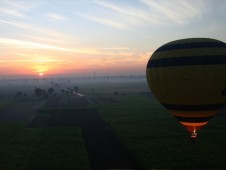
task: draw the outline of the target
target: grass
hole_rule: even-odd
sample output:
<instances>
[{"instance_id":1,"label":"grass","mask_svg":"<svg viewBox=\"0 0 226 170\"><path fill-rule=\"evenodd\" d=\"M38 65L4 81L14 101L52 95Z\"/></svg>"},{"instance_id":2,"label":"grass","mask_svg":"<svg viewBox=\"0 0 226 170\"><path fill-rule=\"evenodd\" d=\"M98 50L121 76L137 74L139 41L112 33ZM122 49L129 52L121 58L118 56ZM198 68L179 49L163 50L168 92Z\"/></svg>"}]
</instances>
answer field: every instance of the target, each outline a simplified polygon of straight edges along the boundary
<instances>
[{"instance_id":1,"label":"grass","mask_svg":"<svg viewBox=\"0 0 226 170\"><path fill-rule=\"evenodd\" d=\"M26 124L17 122L0 122L0 143L0 170L19 170L30 169L28 170L37 169L85 169L83 170L90 169L89 161L87 155L83 141L80 128L73 127L57 128L26 128Z\"/></svg>"},{"instance_id":2,"label":"grass","mask_svg":"<svg viewBox=\"0 0 226 170\"><path fill-rule=\"evenodd\" d=\"M41 134L39 142L37 145L29 163L29 169L65 169L82 169L87 170L85 169L90 169L89 164L88 157L87 157L85 148L83 143L83 139L81 137L81 133L80 129L76 128L72 128L66 127L68 128L48 128L44 129L42 134Z\"/></svg>"},{"instance_id":3,"label":"grass","mask_svg":"<svg viewBox=\"0 0 226 170\"><path fill-rule=\"evenodd\" d=\"M7 101L3 100L4 101L0 101L0 110L5 108L11 104L13 103L11 101Z\"/></svg>"},{"instance_id":4,"label":"grass","mask_svg":"<svg viewBox=\"0 0 226 170\"><path fill-rule=\"evenodd\" d=\"M209 169L226 168L226 155L225 151L226 145L226 137L224 133L226 130L225 117L217 117L209 122L209 124L200 131L197 143L191 143L189 136L184 127L181 126L175 118L155 100L141 95L133 95L120 96L117 98L118 102L111 104L99 106L99 112L105 121L109 122L125 143L129 150L134 154L138 161L138 162L143 169L151 169L155 168L159 169L192 169L196 168L201 169Z\"/></svg>"}]
</instances>

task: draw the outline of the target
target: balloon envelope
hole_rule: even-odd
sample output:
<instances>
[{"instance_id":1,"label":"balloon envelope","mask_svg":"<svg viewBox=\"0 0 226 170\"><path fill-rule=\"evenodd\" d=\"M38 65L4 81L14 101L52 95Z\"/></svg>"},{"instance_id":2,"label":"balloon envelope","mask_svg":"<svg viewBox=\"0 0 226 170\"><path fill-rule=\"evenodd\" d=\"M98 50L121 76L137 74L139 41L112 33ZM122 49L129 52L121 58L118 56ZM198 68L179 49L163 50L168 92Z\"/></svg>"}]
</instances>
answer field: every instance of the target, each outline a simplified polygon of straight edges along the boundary
<instances>
[{"instance_id":1,"label":"balloon envelope","mask_svg":"<svg viewBox=\"0 0 226 170\"><path fill-rule=\"evenodd\" d=\"M146 75L149 86L152 92L159 101L165 107L179 120L181 124L185 126L190 133L194 132L206 124L226 103L226 43L214 39L204 38L191 38L189 39L183 39L170 42L157 49L150 58L147 65Z\"/></svg>"}]
</instances>

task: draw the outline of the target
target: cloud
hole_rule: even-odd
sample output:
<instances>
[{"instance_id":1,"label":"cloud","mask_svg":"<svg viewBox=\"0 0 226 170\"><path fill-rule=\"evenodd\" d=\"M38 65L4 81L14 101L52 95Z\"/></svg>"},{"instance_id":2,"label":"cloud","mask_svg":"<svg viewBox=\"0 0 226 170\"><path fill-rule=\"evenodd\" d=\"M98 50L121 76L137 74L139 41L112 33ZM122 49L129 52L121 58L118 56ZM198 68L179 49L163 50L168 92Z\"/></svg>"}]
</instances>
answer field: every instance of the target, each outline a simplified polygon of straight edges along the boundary
<instances>
[{"instance_id":1,"label":"cloud","mask_svg":"<svg viewBox=\"0 0 226 170\"><path fill-rule=\"evenodd\" d=\"M105 49L107 48L74 48L72 49L74 53L82 54L93 55L111 56L121 57L130 56L134 54L135 53L125 50L127 51L123 51L126 49L121 48L121 50L120 47L118 49L114 48L110 49L112 48Z\"/></svg>"},{"instance_id":2,"label":"cloud","mask_svg":"<svg viewBox=\"0 0 226 170\"><path fill-rule=\"evenodd\" d=\"M202 0L191 1L185 0L182 1L178 0L170 0L172 1L165 0L161 0L157 1L153 0L139 0L137 6L129 4L118 3L118 4L108 1L94 1L96 6L101 7L102 10L97 11L91 15L92 14L87 15L81 14L85 18L106 26L118 29L127 29L133 27L149 26L153 27L161 25L181 25L189 23L192 19L197 18L202 18L203 12L208 10L206 6Z\"/></svg>"},{"instance_id":3,"label":"cloud","mask_svg":"<svg viewBox=\"0 0 226 170\"><path fill-rule=\"evenodd\" d=\"M71 52L74 51L68 48L64 48L52 45L40 43L25 41L15 39L5 38L0 38L0 42L1 46L0 48L11 48L13 45L13 48L19 47L20 48L24 48L41 49L46 49L55 50Z\"/></svg>"},{"instance_id":4,"label":"cloud","mask_svg":"<svg viewBox=\"0 0 226 170\"><path fill-rule=\"evenodd\" d=\"M147 64L148 61L153 53L154 52L149 51L148 52L144 52L136 54L136 62L142 64Z\"/></svg>"},{"instance_id":5,"label":"cloud","mask_svg":"<svg viewBox=\"0 0 226 170\"><path fill-rule=\"evenodd\" d=\"M28 35L24 35L25 38L27 39L31 39L31 40L43 43L52 44L74 44L78 43L72 40L63 39L63 37L61 38L53 38L45 36Z\"/></svg>"},{"instance_id":6,"label":"cloud","mask_svg":"<svg viewBox=\"0 0 226 170\"><path fill-rule=\"evenodd\" d=\"M133 52L129 53L125 53L127 54L122 53L117 55L112 55L104 56L96 58L92 58L91 57L90 62L93 66L93 64L100 65L106 65L104 66L110 65L132 67L136 66L138 67L142 66L142 67L146 68L146 65L152 53L153 52L136 53L132 53ZM122 56L123 54L123 58Z\"/></svg>"},{"instance_id":7,"label":"cloud","mask_svg":"<svg viewBox=\"0 0 226 170\"><path fill-rule=\"evenodd\" d=\"M27 17L27 16L23 14L23 13L19 11L14 9L10 9L2 8L0 6L0 9L1 13L5 13L4 14L13 16L18 17Z\"/></svg>"},{"instance_id":8,"label":"cloud","mask_svg":"<svg viewBox=\"0 0 226 170\"><path fill-rule=\"evenodd\" d=\"M94 1L95 3L96 4L92 6L94 10L92 13L87 13L85 14L81 12L80 13L76 12L76 14L84 18L105 26L117 29L124 29L128 28L131 24L133 24L137 25L138 20L135 18L128 15L128 13L129 9L127 8L124 9L112 3L104 1Z\"/></svg>"},{"instance_id":9,"label":"cloud","mask_svg":"<svg viewBox=\"0 0 226 170\"><path fill-rule=\"evenodd\" d=\"M47 16L49 19L56 21L62 21L66 19L66 18L61 15L60 15L56 13L48 13Z\"/></svg>"},{"instance_id":10,"label":"cloud","mask_svg":"<svg viewBox=\"0 0 226 170\"><path fill-rule=\"evenodd\" d=\"M66 48L64 47L58 46L42 43L33 42L20 40L16 39L4 38L0 38L0 48L4 49L5 48L12 48L17 49L15 48L34 49L46 49L50 50L61 51L79 54L96 55L118 56L129 56L133 55L133 52L123 51L126 50L128 49L124 47L120 48L121 47L113 48L89 48L69 48L71 47Z\"/></svg>"},{"instance_id":11,"label":"cloud","mask_svg":"<svg viewBox=\"0 0 226 170\"><path fill-rule=\"evenodd\" d=\"M4 17L10 16L22 18L29 18L29 15L26 14L26 12L30 11L39 6L41 6L39 5L44 2L38 1L40 2L36 1L34 2L26 0L27 1L19 0L21 1L11 0L1 0L0 3L0 12L5 15Z\"/></svg>"},{"instance_id":12,"label":"cloud","mask_svg":"<svg viewBox=\"0 0 226 170\"><path fill-rule=\"evenodd\" d=\"M103 20L107 20L112 22L116 22L117 20L117 24L121 26L120 27L116 27L114 28L126 29L124 28L129 28L133 26L142 26L148 23L157 24L159 24L159 18L157 15L150 13L150 12L140 8L132 6L127 5L125 6L120 6L116 4L111 3L106 1L95 1L95 3L108 11L108 13L110 9L112 17L110 18L106 18L106 19L100 16L98 17L101 18ZM107 15L101 15L107 17L109 16ZM111 26L110 23L109 26Z\"/></svg>"},{"instance_id":13,"label":"cloud","mask_svg":"<svg viewBox=\"0 0 226 170\"><path fill-rule=\"evenodd\" d=\"M53 29L50 29L42 27L36 25L28 24L24 22L15 21L5 20L0 20L0 24L3 25L8 25L16 27L21 29L28 30L33 32L33 34L36 33L43 34L44 37L54 37L56 39L70 39L71 36L65 33L60 32L52 30Z\"/></svg>"},{"instance_id":14,"label":"cloud","mask_svg":"<svg viewBox=\"0 0 226 170\"><path fill-rule=\"evenodd\" d=\"M19 0L1 0L1 6L4 6L6 8L16 9L21 11L25 11L32 10L37 7L44 3L44 1L37 1L23 0L17 1Z\"/></svg>"},{"instance_id":15,"label":"cloud","mask_svg":"<svg viewBox=\"0 0 226 170\"><path fill-rule=\"evenodd\" d=\"M107 8L111 10L117 14L121 17L123 17L124 20L130 24L132 24L137 25L142 23L143 21L155 23L158 23L158 16L156 16L148 11L145 10L137 7L126 5L128 6L121 6L111 3L110 3L106 1L95 1L97 4L103 7Z\"/></svg>"},{"instance_id":16,"label":"cloud","mask_svg":"<svg viewBox=\"0 0 226 170\"><path fill-rule=\"evenodd\" d=\"M92 49L103 50L128 50L131 48L125 47L103 47L101 48L94 48Z\"/></svg>"},{"instance_id":17,"label":"cloud","mask_svg":"<svg viewBox=\"0 0 226 170\"><path fill-rule=\"evenodd\" d=\"M163 21L167 23L171 22L177 24L184 24L188 22L192 19L196 17L201 17L204 10L205 9L206 9L204 4L203 1L199 0L194 1L182 0L184 1L178 0L173 0L169 1L165 0L160 1L148 0L140 0L140 2L148 6L149 7L149 11L151 11L154 13L159 15Z\"/></svg>"},{"instance_id":18,"label":"cloud","mask_svg":"<svg viewBox=\"0 0 226 170\"><path fill-rule=\"evenodd\" d=\"M100 24L115 28L119 29L123 29L124 28L124 24L120 23L121 22L111 20L106 18L102 18L98 17L85 15L83 14L79 14L81 17L82 15L82 17L95 22Z\"/></svg>"}]
</instances>

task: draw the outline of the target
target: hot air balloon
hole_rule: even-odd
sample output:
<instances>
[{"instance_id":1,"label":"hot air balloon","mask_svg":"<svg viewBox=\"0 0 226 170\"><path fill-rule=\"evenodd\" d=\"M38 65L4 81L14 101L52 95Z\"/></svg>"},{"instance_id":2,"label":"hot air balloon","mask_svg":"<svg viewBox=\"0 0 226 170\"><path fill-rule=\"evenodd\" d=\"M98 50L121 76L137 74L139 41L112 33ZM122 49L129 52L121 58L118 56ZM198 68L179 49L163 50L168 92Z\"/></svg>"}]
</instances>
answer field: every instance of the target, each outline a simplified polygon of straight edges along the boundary
<instances>
[{"instance_id":1,"label":"hot air balloon","mask_svg":"<svg viewBox=\"0 0 226 170\"><path fill-rule=\"evenodd\" d=\"M197 135L197 130L206 125L211 118L217 114L221 108L223 108L226 103L226 44L218 40L207 38L191 38L187 39L182 39L173 41L165 44L157 49L150 58L147 64L146 74L149 87L154 95L161 104L171 112L188 131L193 139L196 139Z\"/></svg>"}]
</instances>

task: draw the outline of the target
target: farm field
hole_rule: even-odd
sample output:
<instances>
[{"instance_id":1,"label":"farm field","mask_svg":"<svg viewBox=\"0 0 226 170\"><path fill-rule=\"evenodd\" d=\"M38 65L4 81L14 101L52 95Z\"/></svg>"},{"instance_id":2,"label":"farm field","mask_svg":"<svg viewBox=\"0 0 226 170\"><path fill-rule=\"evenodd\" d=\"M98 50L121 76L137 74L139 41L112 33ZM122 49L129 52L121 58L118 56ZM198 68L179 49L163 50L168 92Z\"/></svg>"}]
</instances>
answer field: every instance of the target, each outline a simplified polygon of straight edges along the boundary
<instances>
[{"instance_id":1,"label":"farm field","mask_svg":"<svg viewBox=\"0 0 226 170\"><path fill-rule=\"evenodd\" d=\"M139 169L222 169L226 168L225 160L226 136L225 137L226 126L225 122L226 118L225 109L221 113L210 121L207 126L200 130L198 138L196 143L192 143L188 133L170 113L160 105L158 101L152 96L147 86L145 79L121 79L80 80L76 79L54 80L43 80L38 87L47 89L53 86L55 95L49 94L48 98L43 99L35 96L34 89L37 88L32 82L26 82L27 87L26 90L21 82L20 88L11 90L7 85L9 93L5 90L1 98L1 104L5 101L11 101L10 105L3 104L0 113L0 138L1 142L0 147L0 169L115 169L130 169L134 168ZM65 88L67 84L67 89L73 89L74 85L77 87L78 92L67 93L61 90ZM18 90L28 95L15 99ZM20 108L20 112L15 113L16 108ZM107 160L114 160L117 156L117 161L113 162ZM15 109L8 109L14 105ZM134 166L129 162L135 162ZM122 165L121 162L128 162ZM9 113L10 116L5 116ZM104 156L106 160L102 159Z\"/></svg>"},{"instance_id":2,"label":"farm field","mask_svg":"<svg viewBox=\"0 0 226 170\"><path fill-rule=\"evenodd\" d=\"M27 128L25 123L18 122L0 122L0 133L1 131L0 140L1 140L0 149L1 154L0 155L0 166L2 170L15 169L22 169L20 170L29 169L82 169L90 169L89 162L84 145L80 129L78 128Z\"/></svg>"},{"instance_id":3,"label":"farm field","mask_svg":"<svg viewBox=\"0 0 226 170\"><path fill-rule=\"evenodd\" d=\"M226 116L217 116L210 121L207 126L200 130L196 144L190 141L190 137L185 128L180 125L178 121L165 110L155 99L140 95L127 95L119 98L117 103L110 105L104 105L99 107L100 114L106 121L110 123L125 143L129 149L136 157L140 166L144 169L212 169L220 169L226 167L225 163L226 155L224 149L226 146L226 138L225 134L226 128L225 122Z\"/></svg>"}]
</instances>

